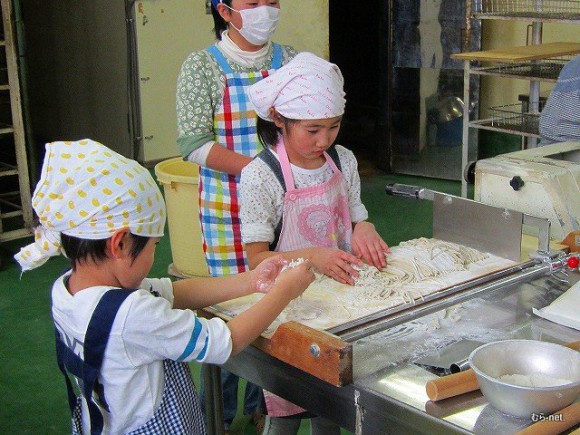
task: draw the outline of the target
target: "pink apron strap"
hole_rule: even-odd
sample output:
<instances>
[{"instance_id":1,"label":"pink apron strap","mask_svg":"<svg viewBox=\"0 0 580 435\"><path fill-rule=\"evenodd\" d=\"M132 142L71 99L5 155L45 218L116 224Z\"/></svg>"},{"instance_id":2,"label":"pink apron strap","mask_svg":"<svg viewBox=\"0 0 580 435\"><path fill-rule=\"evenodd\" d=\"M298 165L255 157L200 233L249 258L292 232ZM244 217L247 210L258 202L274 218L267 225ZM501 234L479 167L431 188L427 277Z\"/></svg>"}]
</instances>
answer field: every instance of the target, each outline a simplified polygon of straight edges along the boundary
<instances>
[{"instance_id":1,"label":"pink apron strap","mask_svg":"<svg viewBox=\"0 0 580 435\"><path fill-rule=\"evenodd\" d=\"M341 172L336 165L334 161L326 151L324 153L326 160L329 164L335 174Z\"/></svg>"},{"instance_id":2,"label":"pink apron strap","mask_svg":"<svg viewBox=\"0 0 580 435\"><path fill-rule=\"evenodd\" d=\"M281 168L285 183L287 192L296 189L290 164L289 160L282 137L280 137L276 145L276 149L280 162ZM326 151L323 154L327 162L330 166L335 174L340 172L340 171L333 160Z\"/></svg>"},{"instance_id":3,"label":"pink apron strap","mask_svg":"<svg viewBox=\"0 0 580 435\"><path fill-rule=\"evenodd\" d=\"M295 190L295 186L292 172L291 167L289 160L282 137L280 137L278 142L276 146L276 150L279 158L282 171L287 192L293 190Z\"/></svg>"}]
</instances>

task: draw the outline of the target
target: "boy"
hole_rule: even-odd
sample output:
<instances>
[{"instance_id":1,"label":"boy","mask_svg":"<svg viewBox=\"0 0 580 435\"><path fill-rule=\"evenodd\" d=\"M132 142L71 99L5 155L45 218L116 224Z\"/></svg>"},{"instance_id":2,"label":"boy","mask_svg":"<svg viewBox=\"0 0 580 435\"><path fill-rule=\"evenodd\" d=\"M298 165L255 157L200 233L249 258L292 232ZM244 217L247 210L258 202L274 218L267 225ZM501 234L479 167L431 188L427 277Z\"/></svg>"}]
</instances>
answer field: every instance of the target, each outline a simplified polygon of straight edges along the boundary
<instances>
[{"instance_id":1,"label":"boy","mask_svg":"<svg viewBox=\"0 0 580 435\"><path fill-rule=\"evenodd\" d=\"M162 195L148 171L136 162L125 158L97 142L87 139L76 142L56 142L47 144L41 177L33 195L33 206L41 222L35 231L35 242L21 250L15 257L25 271L40 266L51 256L64 253L71 262L71 270L56 280L52 290L52 311L56 329L58 363L67 381L74 433L205 433L199 405L187 361L221 364L248 345L272 322L287 304L304 290L313 279L309 264L279 274L284 262L281 258L262 263L255 271L221 278L193 278L172 283L169 279L145 279L153 263L156 244L163 235L166 213ZM196 317L191 310L248 294L257 291L268 292L257 304L228 323L216 318L209 320ZM67 372L76 377L82 395L76 399Z\"/></svg>"}]
</instances>

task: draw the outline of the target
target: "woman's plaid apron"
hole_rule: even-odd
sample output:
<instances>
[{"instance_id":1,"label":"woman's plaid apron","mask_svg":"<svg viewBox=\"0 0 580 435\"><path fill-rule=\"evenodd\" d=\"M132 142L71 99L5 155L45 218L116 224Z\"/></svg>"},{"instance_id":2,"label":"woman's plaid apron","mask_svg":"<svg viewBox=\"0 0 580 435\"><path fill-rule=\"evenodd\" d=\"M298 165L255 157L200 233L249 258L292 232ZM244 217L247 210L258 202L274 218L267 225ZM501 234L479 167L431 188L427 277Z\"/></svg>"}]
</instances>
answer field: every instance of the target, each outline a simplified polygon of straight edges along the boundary
<instances>
[{"instance_id":1,"label":"woman's plaid apron","mask_svg":"<svg viewBox=\"0 0 580 435\"><path fill-rule=\"evenodd\" d=\"M239 177L205 167L201 167L199 180L199 208L204 250L210 274L214 276L222 276L244 272L247 268L247 261L241 238L241 223L239 217L238 188ZM223 55L215 45L207 49L217 62L226 79L226 83L222 102L214 114L214 123L215 141L230 150L253 158L261 149L256 130L256 114L246 94L246 88L269 75L270 71L280 68L282 64L282 48L273 42L273 54L272 69L247 73L234 73Z\"/></svg>"}]
</instances>

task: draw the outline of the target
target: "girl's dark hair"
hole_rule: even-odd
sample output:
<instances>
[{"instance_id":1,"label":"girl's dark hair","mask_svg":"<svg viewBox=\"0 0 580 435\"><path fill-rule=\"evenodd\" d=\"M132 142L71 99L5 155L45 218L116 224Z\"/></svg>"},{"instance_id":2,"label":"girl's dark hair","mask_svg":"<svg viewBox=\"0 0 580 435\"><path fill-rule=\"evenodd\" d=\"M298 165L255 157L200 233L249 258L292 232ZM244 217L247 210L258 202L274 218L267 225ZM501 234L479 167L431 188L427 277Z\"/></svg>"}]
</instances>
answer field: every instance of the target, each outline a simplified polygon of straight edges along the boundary
<instances>
[{"instance_id":1,"label":"girl's dark hair","mask_svg":"<svg viewBox=\"0 0 580 435\"><path fill-rule=\"evenodd\" d=\"M87 262L89 259L97 263L107 258L106 247L106 239L95 240L83 239L61 233L61 244L64 251L71 264L71 267L74 271L77 263ZM130 255L133 261L135 260L145 247L149 239L148 237L136 235L128 233L132 240Z\"/></svg>"},{"instance_id":2,"label":"girl's dark hair","mask_svg":"<svg viewBox=\"0 0 580 435\"><path fill-rule=\"evenodd\" d=\"M281 129L276 126L274 122L265 120L259 117L258 116L257 123L257 132L258 136L264 147L271 147L275 146L278 141L278 138L282 133ZM298 120L290 119L283 116L279 115L288 130L291 125L300 121Z\"/></svg>"},{"instance_id":3,"label":"girl's dark hair","mask_svg":"<svg viewBox=\"0 0 580 435\"><path fill-rule=\"evenodd\" d=\"M221 33L228 29L228 24L220 15L216 9L212 5L211 9L214 22L214 29L215 35L217 40L221 40ZM222 3L230 7L231 7L232 0L222 0Z\"/></svg>"}]
</instances>

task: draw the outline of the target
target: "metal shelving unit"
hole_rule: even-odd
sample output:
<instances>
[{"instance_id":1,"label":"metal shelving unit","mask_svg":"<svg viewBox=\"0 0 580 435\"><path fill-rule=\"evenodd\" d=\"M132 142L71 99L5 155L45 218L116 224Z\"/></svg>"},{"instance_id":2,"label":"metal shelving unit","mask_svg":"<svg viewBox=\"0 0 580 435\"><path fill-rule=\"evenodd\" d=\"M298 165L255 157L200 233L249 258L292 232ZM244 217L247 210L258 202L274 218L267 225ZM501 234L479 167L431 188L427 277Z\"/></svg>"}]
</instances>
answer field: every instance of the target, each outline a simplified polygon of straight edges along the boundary
<instances>
[{"instance_id":1,"label":"metal shelving unit","mask_svg":"<svg viewBox=\"0 0 580 435\"><path fill-rule=\"evenodd\" d=\"M580 1L566 0L466 0L467 20L516 20L531 21L531 44L524 46L474 52L466 52L452 55L453 59L464 60L464 115L462 155L462 166L465 171L469 164L469 128L475 128L496 131L522 136L522 147L535 147L539 138L540 86L540 82L555 82L563 66L574 55L580 53L580 43L564 42L542 44L542 22L580 22ZM521 104L508 104L490 108L491 119L469 120L470 75L485 75L530 81L529 102L523 111ZM467 180L462 177L462 196L467 197ZM464 46L469 46L468 40Z\"/></svg>"},{"instance_id":2,"label":"metal shelving unit","mask_svg":"<svg viewBox=\"0 0 580 435\"><path fill-rule=\"evenodd\" d=\"M560 22L572 22L580 20L580 2L571 0L474 0L473 18L478 19L494 19L515 20L536 21L547 22L551 21Z\"/></svg>"},{"instance_id":3,"label":"metal shelving unit","mask_svg":"<svg viewBox=\"0 0 580 435\"><path fill-rule=\"evenodd\" d=\"M496 65L485 67L471 67L472 73L476 74L508 77L527 80L531 77L548 82L556 82L562 68L573 56L564 56L560 58L550 59L545 59L533 62L511 63L501 63Z\"/></svg>"},{"instance_id":4,"label":"metal shelving unit","mask_svg":"<svg viewBox=\"0 0 580 435\"><path fill-rule=\"evenodd\" d=\"M514 134L514 132L522 136L539 138L538 129L539 131L539 114L528 112L522 109L522 103L518 103L501 106L491 107L491 118L481 120L471 121L469 127L484 129Z\"/></svg>"},{"instance_id":5,"label":"metal shelving unit","mask_svg":"<svg viewBox=\"0 0 580 435\"><path fill-rule=\"evenodd\" d=\"M18 61L15 37L12 4L12 0L1 0L2 24L0 39L0 70L0 214L0 242L32 235L33 217L29 175L21 101L18 67Z\"/></svg>"}]
</instances>

